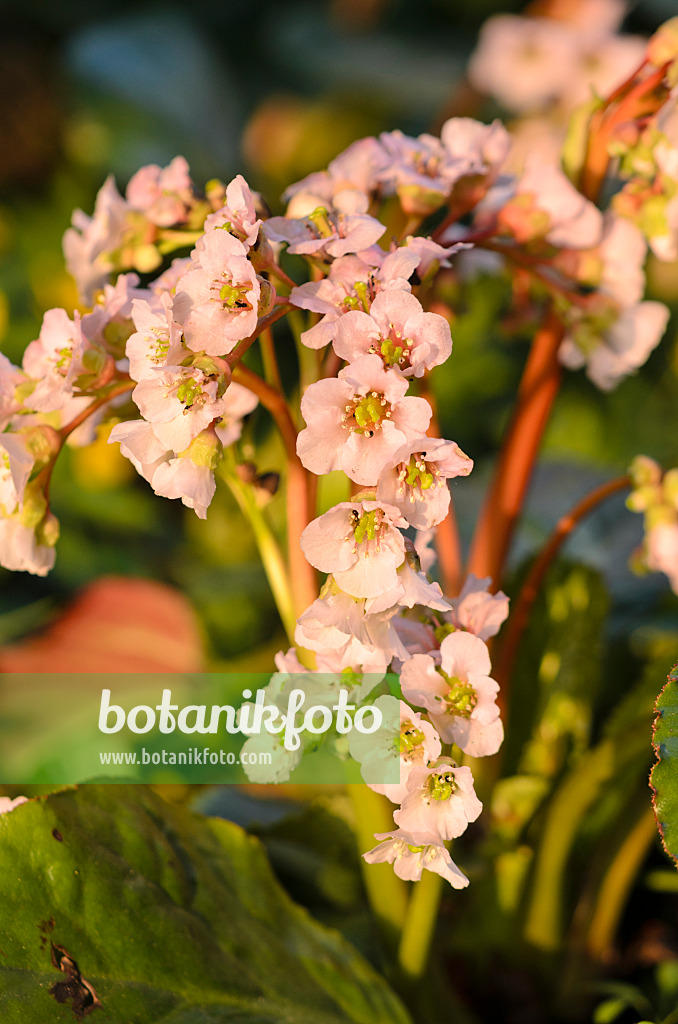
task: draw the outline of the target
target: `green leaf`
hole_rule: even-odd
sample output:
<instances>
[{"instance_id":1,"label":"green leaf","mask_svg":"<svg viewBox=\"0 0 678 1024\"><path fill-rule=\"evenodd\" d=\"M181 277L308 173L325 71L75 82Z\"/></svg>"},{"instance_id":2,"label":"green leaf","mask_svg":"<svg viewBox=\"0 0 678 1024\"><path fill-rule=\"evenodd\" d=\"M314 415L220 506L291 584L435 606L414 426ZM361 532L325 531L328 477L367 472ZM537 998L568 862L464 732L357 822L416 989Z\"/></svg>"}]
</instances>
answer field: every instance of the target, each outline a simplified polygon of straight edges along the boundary
<instances>
[{"instance_id":1,"label":"green leaf","mask_svg":"<svg viewBox=\"0 0 678 1024\"><path fill-rule=\"evenodd\" d=\"M653 746L658 759L652 770L650 781L653 791L653 805L659 830L666 853L678 864L678 664L672 671L656 702L653 732Z\"/></svg>"},{"instance_id":2,"label":"green leaf","mask_svg":"<svg viewBox=\"0 0 678 1024\"><path fill-rule=\"evenodd\" d=\"M0 1019L6 1024L68 1022L85 1017L87 1006L77 1013L78 999L91 985L103 1007L92 1014L108 1024L216 1024L228 1021L252 1024L407 1024L409 1017L384 982L346 941L318 924L294 904L275 881L260 842L227 821L199 817L183 807L166 803L146 787L92 785L31 801L0 817L0 902L3 922L0 934Z\"/></svg>"}]
</instances>

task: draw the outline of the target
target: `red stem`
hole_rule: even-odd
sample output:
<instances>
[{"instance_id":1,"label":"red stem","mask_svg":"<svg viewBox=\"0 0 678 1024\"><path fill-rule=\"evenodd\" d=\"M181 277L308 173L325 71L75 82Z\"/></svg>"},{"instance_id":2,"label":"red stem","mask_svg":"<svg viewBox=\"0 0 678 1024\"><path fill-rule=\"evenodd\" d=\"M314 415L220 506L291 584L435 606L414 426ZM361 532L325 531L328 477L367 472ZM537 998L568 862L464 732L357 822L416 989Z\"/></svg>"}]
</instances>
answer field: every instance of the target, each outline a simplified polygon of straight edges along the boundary
<instances>
[{"instance_id":1,"label":"red stem","mask_svg":"<svg viewBox=\"0 0 678 1024\"><path fill-rule=\"evenodd\" d=\"M462 555L457 520L451 495L449 512L447 516L436 528L435 542L443 592L448 595L456 595L461 588L463 573ZM441 436L437 413L437 406L434 396L424 384L419 391L420 396L426 399L431 407L432 413L430 424L427 432L429 436L437 438Z\"/></svg>"},{"instance_id":2,"label":"red stem","mask_svg":"<svg viewBox=\"0 0 678 1024\"><path fill-rule=\"evenodd\" d=\"M72 433L95 412L100 408L119 395L135 388L137 382L128 378L122 381L118 384L96 399L79 414L68 424L59 431L59 434L62 444L68 437Z\"/></svg>"},{"instance_id":3,"label":"red stem","mask_svg":"<svg viewBox=\"0 0 678 1024\"><path fill-rule=\"evenodd\" d=\"M264 331L271 327L276 322L289 312L289 304L284 300L284 304L275 309L264 317L259 319L255 331L248 337L240 341L234 350L225 357L225 361L232 367L240 360L245 353ZM280 296L277 300L281 303Z\"/></svg>"},{"instance_id":4,"label":"red stem","mask_svg":"<svg viewBox=\"0 0 678 1024\"><path fill-rule=\"evenodd\" d=\"M483 507L473 540L469 562L469 571L480 577L489 575L498 586L517 520L524 501L541 438L560 384L561 369L557 356L564 329L551 309L542 326L535 336L519 388L516 406L495 471L494 478Z\"/></svg>"},{"instance_id":5,"label":"red stem","mask_svg":"<svg viewBox=\"0 0 678 1024\"><path fill-rule=\"evenodd\" d=\"M652 92L660 87L664 80L669 64L665 64L646 77L641 79L621 97L619 103L614 109L610 109L612 101L618 96L622 87L611 96L600 110L595 113L591 119L587 152L580 179L579 188L583 195L593 201L597 199L605 179L611 158L608 149L611 138L616 127L623 122L634 120L642 113L650 113L658 109L665 97L658 96L647 111L643 110L644 105L643 101L648 102ZM633 81L636 73L624 84L624 88Z\"/></svg>"},{"instance_id":6,"label":"red stem","mask_svg":"<svg viewBox=\"0 0 678 1024\"><path fill-rule=\"evenodd\" d=\"M627 474L599 486L578 502L570 511L560 518L553 532L534 562L513 606L501 647L497 676L499 683L505 683L510 679L523 634L529 620L530 613L548 571L565 540L584 517L609 497L631 485L631 480Z\"/></svg>"}]
</instances>

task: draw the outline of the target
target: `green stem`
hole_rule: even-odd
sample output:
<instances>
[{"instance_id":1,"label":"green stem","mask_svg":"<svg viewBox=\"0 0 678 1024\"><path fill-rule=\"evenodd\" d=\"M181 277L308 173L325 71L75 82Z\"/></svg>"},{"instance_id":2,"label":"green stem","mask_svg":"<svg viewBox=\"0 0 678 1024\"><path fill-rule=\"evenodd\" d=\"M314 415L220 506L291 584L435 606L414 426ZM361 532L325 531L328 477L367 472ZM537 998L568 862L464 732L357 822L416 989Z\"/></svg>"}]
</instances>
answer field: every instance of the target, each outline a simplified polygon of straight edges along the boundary
<instances>
[{"instance_id":1,"label":"green stem","mask_svg":"<svg viewBox=\"0 0 678 1024\"><path fill-rule=\"evenodd\" d=\"M435 872L424 871L421 880L414 884L413 891L408 906L398 954L399 964L408 976L415 979L422 976L427 965L437 919L437 914L443 886L443 878Z\"/></svg>"},{"instance_id":2,"label":"green stem","mask_svg":"<svg viewBox=\"0 0 678 1024\"><path fill-rule=\"evenodd\" d=\"M407 888L405 882L396 876L391 865L382 863L369 865L362 861L363 879L371 908L380 925L385 939L390 946L395 947L406 917L407 905ZM348 789L353 805L356 840L361 854L371 849L376 845L374 837L375 833L392 831L394 826L392 815L393 807L385 798L375 793L365 785L348 785Z\"/></svg>"},{"instance_id":3,"label":"green stem","mask_svg":"<svg viewBox=\"0 0 678 1024\"><path fill-rule=\"evenodd\" d=\"M607 871L599 890L598 897L589 925L586 945L591 956L598 960L604 959L611 950L618 925L627 902L631 889L650 847L657 835L653 809L649 807L643 811L619 848Z\"/></svg>"},{"instance_id":4,"label":"green stem","mask_svg":"<svg viewBox=\"0 0 678 1024\"><path fill-rule=\"evenodd\" d=\"M257 504L253 488L239 479L236 470L235 461L232 453L227 451L222 464L223 476L235 498L244 516L250 523L265 572L284 627L291 644L293 642L296 620L294 605L286 564L276 539L261 509Z\"/></svg>"}]
</instances>

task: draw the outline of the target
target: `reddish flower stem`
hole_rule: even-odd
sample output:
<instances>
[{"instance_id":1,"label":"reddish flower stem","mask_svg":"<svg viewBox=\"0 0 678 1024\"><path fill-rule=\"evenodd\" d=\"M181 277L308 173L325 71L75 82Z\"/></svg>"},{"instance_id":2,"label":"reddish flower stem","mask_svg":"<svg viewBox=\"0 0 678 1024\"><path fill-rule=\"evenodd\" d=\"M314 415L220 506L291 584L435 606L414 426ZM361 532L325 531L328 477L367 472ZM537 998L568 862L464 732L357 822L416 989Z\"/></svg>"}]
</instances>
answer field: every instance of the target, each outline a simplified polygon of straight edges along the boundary
<instances>
[{"instance_id":1,"label":"reddish flower stem","mask_svg":"<svg viewBox=\"0 0 678 1024\"><path fill-rule=\"evenodd\" d=\"M232 367L237 363L261 334L289 312L289 304L284 300L279 297L277 301L282 304L266 316L259 319L255 331L248 337L240 341L234 350L225 357L225 361Z\"/></svg>"},{"instance_id":2,"label":"reddish flower stem","mask_svg":"<svg viewBox=\"0 0 678 1024\"><path fill-rule=\"evenodd\" d=\"M610 161L609 145L616 127L627 121L631 121L644 114L655 112L667 96L658 92L664 80L669 64L665 64L650 74L631 85L636 75L642 70L642 66L628 81L607 100L603 107L594 113L591 119L586 157L582 170L579 185L580 192L595 202L599 194L607 173ZM616 107L612 106L614 99L620 99ZM653 100L652 93L656 91L657 94ZM622 91L629 85L628 91Z\"/></svg>"},{"instance_id":3,"label":"reddish flower stem","mask_svg":"<svg viewBox=\"0 0 678 1024\"><path fill-rule=\"evenodd\" d=\"M448 595L457 595L462 586L463 570L461 548L458 527L453 500L451 495L449 512L447 516L436 528L435 545L437 553L443 592ZM430 424L427 432L428 436L436 438L441 436L437 413L437 404L433 395L425 385L420 388L419 394L431 405L432 414Z\"/></svg>"},{"instance_id":4,"label":"reddish flower stem","mask_svg":"<svg viewBox=\"0 0 678 1024\"><path fill-rule=\"evenodd\" d=\"M287 458L287 473L286 492L288 559L296 612L299 616L317 596L317 584L314 570L306 560L301 549L299 540L302 532L314 515L310 502L311 496L307 481L307 475L296 453L297 431L284 396L244 365L239 364L233 367L233 380L243 385L256 394L262 404L271 414L281 435Z\"/></svg>"},{"instance_id":5,"label":"reddish flower stem","mask_svg":"<svg viewBox=\"0 0 678 1024\"><path fill-rule=\"evenodd\" d=\"M504 683L510 678L523 634L529 620L530 613L549 569L564 542L580 522L594 509L609 497L631 486L631 481L629 475L623 475L599 486L578 502L570 511L560 518L553 532L539 553L513 605L501 646L500 657L497 668L497 678L500 683Z\"/></svg>"},{"instance_id":6,"label":"reddish flower stem","mask_svg":"<svg viewBox=\"0 0 678 1024\"><path fill-rule=\"evenodd\" d=\"M557 356L564 329L553 311L549 310L544 323L535 336L519 388L517 402L496 467L494 478L484 504L473 539L469 561L469 571L480 577L489 575L498 586L517 520L524 501L538 449L560 384L561 369Z\"/></svg>"},{"instance_id":7,"label":"reddish flower stem","mask_svg":"<svg viewBox=\"0 0 678 1024\"><path fill-rule=\"evenodd\" d=\"M108 389L106 393L97 398L68 424L59 431L59 435L61 440L62 445L68 437L73 432L95 412L117 396L135 388L137 382L128 378L126 378Z\"/></svg>"}]
</instances>

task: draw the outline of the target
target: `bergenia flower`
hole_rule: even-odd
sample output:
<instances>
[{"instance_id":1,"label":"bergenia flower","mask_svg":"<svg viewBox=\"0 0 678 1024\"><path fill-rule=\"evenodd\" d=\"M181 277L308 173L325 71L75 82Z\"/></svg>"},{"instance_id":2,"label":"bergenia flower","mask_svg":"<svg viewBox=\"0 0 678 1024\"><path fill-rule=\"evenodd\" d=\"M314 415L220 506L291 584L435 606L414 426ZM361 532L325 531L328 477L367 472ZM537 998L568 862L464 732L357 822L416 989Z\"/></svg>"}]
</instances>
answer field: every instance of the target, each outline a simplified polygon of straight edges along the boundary
<instances>
[{"instance_id":1,"label":"bergenia flower","mask_svg":"<svg viewBox=\"0 0 678 1024\"><path fill-rule=\"evenodd\" d=\"M81 210L73 211L72 226L64 233L63 248L67 269L75 280L83 303L90 305L96 291L106 283L114 268L110 253L120 245L126 229L129 206L117 189L113 176L109 176L97 194L93 217L88 216Z\"/></svg>"},{"instance_id":2,"label":"bergenia flower","mask_svg":"<svg viewBox=\"0 0 678 1024\"><path fill-rule=\"evenodd\" d=\"M469 633L459 631L446 636L442 642L439 656L440 664L429 655L416 654L401 667L401 686L404 697L414 705L426 709L444 742L454 743L471 756L485 756L496 753L503 739L503 729L495 699L499 689L498 685L489 675L491 668L488 650L483 641Z\"/></svg>"},{"instance_id":3,"label":"bergenia flower","mask_svg":"<svg viewBox=\"0 0 678 1024\"><path fill-rule=\"evenodd\" d=\"M3 795L0 799L0 814L8 813L15 809L22 804L28 802L28 798L24 796L19 796L13 799Z\"/></svg>"},{"instance_id":4,"label":"bergenia flower","mask_svg":"<svg viewBox=\"0 0 678 1024\"><path fill-rule=\"evenodd\" d=\"M298 434L297 452L304 467L319 475L338 469L343 470L354 482L367 485L375 483L384 467L392 461L395 452L411 439L425 433L431 418L431 408L424 398L405 397L408 385L403 376L393 369L385 369L381 357L366 354L340 372L337 378L326 378L310 385L302 398L301 411L308 426Z\"/></svg>"},{"instance_id":5,"label":"bergenia flower","mask_svg":"<svg viewBox=\"0 0 678 1024\"><path fill-rule=\"evenodd\" d=\"M238 342L252 334L257 326L261 293L260 282L252 265L247 258L247 250L242 242L224 230L212 230L203 236L195 252L195 262L178 283L173 305L174 318L182 327L186 343L192 350L218 356L228 354Z\"/></svg>"},{"instance_id":6,"label":"bergenia flower","mask_svg":"<svg viewBox=\"0 0 678 1024\"><path fill-rule=\"evenodd\" d=\"M492 582L490 577L480 579L473 574L469 574L458 597L452 600L452 612L445 618L458 630L464 630L486 641L498 633L509 612L509 598L501 591L491 595L489 588Z\"/></svg>"},{"instance_id":7,"label":"bergenia flower","mask_svg":"<svg viewBox=\"0 0 678 1024\"><path fill-rule=\"evenodd\" d=\"M196 366L164 366L156 367L152 376L144 377L133 390L132 397L146 421L153 424L156 437L166 448L179 452L183 451L198 434L226 412L227 406L224 389L228 380L215 364L214 373L207 373Z\"/></svg>"},{"instance_id":8,"label":"bergenia flower","mask_svg":"<svg viewBox=\"0 0 678 1024\"><path fill-rule=\"evenodd\" d=\"M206 232L218 228L226 230L240 240L249 248L255 244L262 222L257 216L254 201L254 196L248 184L242 175L237 175L229 184L226 189L224 206L206 218L204 227Z\"/></svg>"},{"instance_id":9,"label":"bergenia flower","mask_svg":"<svg viewBox=\"0 0 678 1024\"><path fill-rule=\"evenodd\" d=\"M130 180L126 190L126 198L132 209L142 212L150 222L160 227L168 227L184 223L193 198L193 185L191 180L187 160L177 155L165 169L155 165L143 166Z\"/></svg>"},{"instance_id":10,"label":"bergenia flower","mask_svg":"<svg viewBox=\"0 0 678 1024\"><path fill-rule=\"evenodd\" d=\"M154 309L148 301L136 299L132 302L132 317L135 330L128 339L125 348L126 355L129 360L129 375L137 382L147 378L153 379L156 367L181 363L187 353L182 344L181 329L175 321L172 312L172 300L169 294L165 292L160 296L159 303L160 309Z\"/></svg>"},{"instance_id":11,"label":"bergenia flower","mask_svg":"<svg viewBox=\"0 0 678 1024\"><path fill-rule=\"evenodd\" d=\"M368 201L364 194L352 189L347 189L336 194L333 198L331 207L319 207L307 216L296 219L285 217L272 217L265 222L264 231L272 242L286 242L290 253L320 257L340 257L367 249L379 240L386 230L382 223L367 213Z\"/></svg>"},{"instance_id":12,"label":"bergenia flower","mask_svg":"<svg viewBox=\"0 0 678 1024\"><path fill-rule=\"evenodd\" d=\"M454 863L448 851L441 841L439 836L429 833L416 834L400 829L391 832L375 834L375 838L380 841L378 846L363 855L368 864L391 863L397 876L406 881L420 881L424 870L433 871L449 882L453 888L459 889L468 886L468 879Z\"/></svg>"},{"instance_id":13,"label":"bergenia flower","mask_svg":"<svg viewBox=\"0 0 678 1024\"><path fill-rule=\"evenodd\" d=\"M23 369L28 376L38 383L25 402L27 407L42 412L48 412L63 409L73 396L77 378L89 369L85 364L86 353L93 348L83 334L80 314L76 311L72 321L64 309L52 309L45 313L38 340L30 342L25 351L23 361Z\"/></svg>"},{"instance_id":14,"label":"bergenia flower","mask_svg":"<svg viewBox=\"0 0 678 1024\"><path fill-rule=\"evenodd\" d=\"M409 280L421 261L421 255L417 249L402 246L375 263L376 255L363 253L359 256L351 255L339 258L332 263L328 276L317 282L309 282L293 289L290 295L291 304L323 315L322 321L300 335L302 342L310 348L320 348L332 341L336 333L336 321L351 310L360 309L367 311L375 297L382 290L394 289L402 291L410 291Z\"/></svg>"},{"instance_id":15,"label":"bergenia flower","mask_svg":"<svg viewBox=\"0 0 678 1024\"><path fill-rule=\"evenodd\" d=\"M446 361L453 349L449 325L441 315L424 311L419 301L410 292L392 289L378 293L372 302L368 313L360 310L349 311L338 321L333 344L337 354L347 361L358 360L362 355L377 354L387 368L395 368L407 376L421 377L425 371Z\"/></svg>"},{"instance_id":16,"label":"bergenia flower","mask_svg":"<svg viewBox=\"0 0 678 1024\"><path fill-rule=\"evenodd\" d=\"M375 734L363 734L356 730L349 732L349 750L352 757L361 764L361 776L375 792L385 795L393 803L401 803L407 794L407 780L411 771L415 766L437 761L441 753L440 738L432 725L409 707L406 703L391 696L382 696L373 702L382 714L382 725ZM398 760L400 778L398 782L380 781L393 775L395 756Z\"/></svg>"},{"instance_id":17,"label":"bergenia flower","mask_svg":"<svg viewBox=\"0 0 678 1024\"><path fill-rule=\"evenodd\" d=\"M308 525L302 533L300 543L307 560L317 569L332 574L337 586L346 593L356 598L372 598L396 588L398 582L397 569L405 559L405 541L399 529L407 525L396 508L385 503L364 500L340 503Z\"/></svg>"},{"instance_id":18,"label":"bergenia flower","mask_svg":"<svg viewBox=\"0 0 678 1024\"><path fill-rule=\"evenodd\" d=\"M338 590L321 598L316 599L298 619L295 634L295 644L314 651L323 656L335 657L344 666L361 666L367 671L385 671L394 656L406 660L408 652L401 642L394 626L399 620L393 618L399 609L391 605L386 612L370 614L365 611L365 600L357 599Z\"/></svg>"},{"instance_id":19,"label":"bergenia flower","mask_svg":"<svg viewBox=\"0 0 678 1024\"><path fill-rule=\"evenodd\" d=\"M392 463L382 470L376 492L378 498L398 507L409 524L419 530L426 530L441 523L449 513L450 495L447 480L459 476L468 476L474 464L453 441L422 437L413 440L394 453Z\"/></svg>"},{"instance_id":20,"label":"bergenia flower","mask_svg":"<svg viewBox=\"0 0 678 1024\"><path fill-rule=\"evenodd\" d=\"M465 831L469 823L475 821L483 809L475 793L470 768L457 766L442 758L435 766L417 766L412 769L407 779L407 793L399 810L394 813L394 820L401 829L413 833L430 833L444 839L456 838Z\"/></svg>"}]
</instances>

